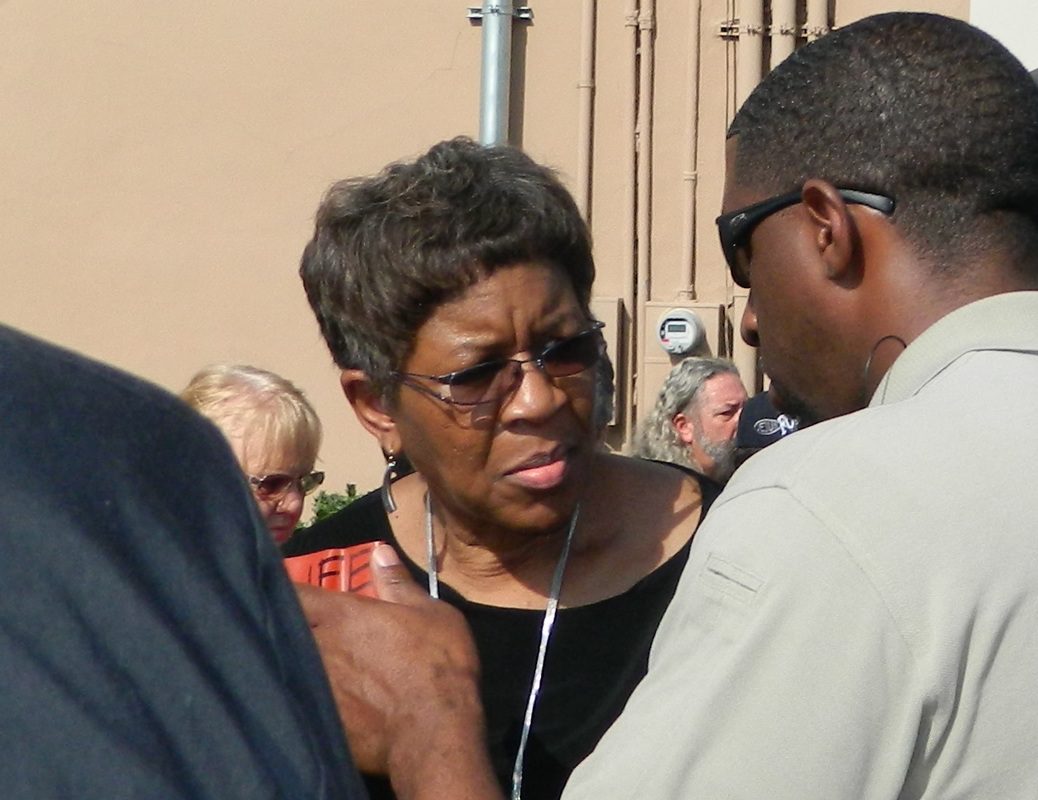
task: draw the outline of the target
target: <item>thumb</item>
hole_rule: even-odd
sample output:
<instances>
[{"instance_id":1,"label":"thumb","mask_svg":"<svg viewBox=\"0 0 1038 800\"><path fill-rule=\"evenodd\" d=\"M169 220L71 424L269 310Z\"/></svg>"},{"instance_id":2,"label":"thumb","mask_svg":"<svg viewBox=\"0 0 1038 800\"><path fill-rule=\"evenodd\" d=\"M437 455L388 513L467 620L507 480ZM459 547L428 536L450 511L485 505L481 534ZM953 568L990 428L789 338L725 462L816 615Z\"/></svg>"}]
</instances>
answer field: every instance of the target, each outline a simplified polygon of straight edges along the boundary
<instances>
[{"instance_id":1,"label":"thumb","mask_svg":"<svg viewBox=\"0 0 1038 800\"><path fill-rule=\"evenodd\" d=\"M370 561L371 569L377 597L382 600L413 606L429 600L428 594L415 581L401 561L399 556L391 545L379 542L373 550Z\"/></svg>"}]
</instances>

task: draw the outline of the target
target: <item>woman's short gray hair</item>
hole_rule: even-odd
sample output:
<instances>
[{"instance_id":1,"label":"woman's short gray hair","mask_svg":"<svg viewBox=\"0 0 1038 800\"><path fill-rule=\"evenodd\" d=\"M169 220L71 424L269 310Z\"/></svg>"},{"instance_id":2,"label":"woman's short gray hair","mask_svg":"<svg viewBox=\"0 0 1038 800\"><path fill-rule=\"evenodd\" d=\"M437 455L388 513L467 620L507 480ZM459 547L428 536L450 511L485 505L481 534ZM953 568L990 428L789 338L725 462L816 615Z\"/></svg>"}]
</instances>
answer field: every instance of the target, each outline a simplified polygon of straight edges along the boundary
<instances>
[{"instance_id":1,"label":"woman's short gray hair","mask_svg":"<svg viewBox=\"0 0 1038 800\"><path fill-rule=\"evenodd\" d=\"M523 263L551 265L564 273L590 320L590 292L595 272L588 229L573 199L553 172L513 147L481 145L461 136L438 144L415 160L391 164L376 176L339 181L328 190L318 209L313 237L304 250L300 270L307 296L332 355L340 369L361 369L384 398L398 384L394 374L409 357L417 331L437 308L499 268Z\"/></svg>"}]
</instances>

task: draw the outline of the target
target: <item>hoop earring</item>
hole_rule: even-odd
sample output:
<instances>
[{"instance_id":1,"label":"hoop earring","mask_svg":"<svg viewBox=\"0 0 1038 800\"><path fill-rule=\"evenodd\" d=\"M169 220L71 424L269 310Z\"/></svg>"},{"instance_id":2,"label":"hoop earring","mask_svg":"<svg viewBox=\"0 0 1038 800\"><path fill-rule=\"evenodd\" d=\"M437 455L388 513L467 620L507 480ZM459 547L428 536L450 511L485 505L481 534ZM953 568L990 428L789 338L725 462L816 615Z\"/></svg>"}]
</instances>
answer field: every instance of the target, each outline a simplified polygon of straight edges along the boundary
<instances>
[{"instance_id":1,"label":"hoop earring","mask_svg":"<svg viewBox=\"0 0 1038 800\"><path fill-rule=\"evenodd\" d=\"M864 365L863 376L865 382L868 383L869 375L874 357L880 345L889 340L897 341L905 350L908 346L904 339L896 335L890 334L882 337L875 342Z\"/></svg>"},{"instance_id":2,"label":"hoop earring","mask_svg":"<svg viewBox=\"0 0 1038 800\"><path fill-rule=\"evenodd\" d=\"M397 476L397 463L395 454L390 452L386 454L387 461L384 472L380 493L383 506L387 514L395 513L397 506L393 497L392 490L392 479Z\"/></svg>"}]
</instances>

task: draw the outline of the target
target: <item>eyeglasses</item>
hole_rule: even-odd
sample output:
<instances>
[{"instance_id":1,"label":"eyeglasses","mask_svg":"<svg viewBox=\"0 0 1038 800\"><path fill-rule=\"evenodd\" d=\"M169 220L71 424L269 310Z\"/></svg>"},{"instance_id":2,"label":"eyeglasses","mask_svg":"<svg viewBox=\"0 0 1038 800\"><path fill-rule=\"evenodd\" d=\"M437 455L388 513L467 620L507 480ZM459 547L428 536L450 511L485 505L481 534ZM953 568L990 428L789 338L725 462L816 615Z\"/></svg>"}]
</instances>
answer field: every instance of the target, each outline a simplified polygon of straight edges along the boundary
<instances>
[{"instance_id":1,"label":"eyeglasses","mask_svg":"<svg viewBox=\"0 0 1038 800\"><path fill-rule=\"evenodd\" d=\"M748 243L754 229L767 217L802 201L802 190L777 196L729 213L718 216L716 220L722 249L734 282L742 288L750 288L749 266L747 257L740 257L740 253ZM847 203L860 204L889 215L894 211L896 201L886 196L850 189L836 189Z\"/></svg>"},{"instance_id":2,"label":"eyeglasses","mask_svg":"<svg viewBox=\"0 0 1038 800\"><path fill-rule=\"evenodd\" d=\"M315 471L304 475L296 476L280 473L271 474L262 476L248 476L248 480L254 491L258 497L266 500L275 499L282 497L295 487L304 495L308 495L323 483L325 475L322 471Z\"/></svg>"},{"instance_id":3,"label":"eyeglasses","mask_svg":"<svg viewBox=\"0 0 1038 800\"><path fill-rule=\"evenodd\" d=\"M487 361L459 371L441 375L401 372L393 373L406 384L447 403L462 406L471 406L500 401L518 387L522 379L522 364L533 363L550 378L561 378L575 375L593 366L604 354L604 342L600 333L605 323L595 321L590 328L570 337L549 342L539 353L528 359L500 358ZM416 379L428 380L441 384L444 388L439 391L419 383Z\"/></svg>"}]
</instances>

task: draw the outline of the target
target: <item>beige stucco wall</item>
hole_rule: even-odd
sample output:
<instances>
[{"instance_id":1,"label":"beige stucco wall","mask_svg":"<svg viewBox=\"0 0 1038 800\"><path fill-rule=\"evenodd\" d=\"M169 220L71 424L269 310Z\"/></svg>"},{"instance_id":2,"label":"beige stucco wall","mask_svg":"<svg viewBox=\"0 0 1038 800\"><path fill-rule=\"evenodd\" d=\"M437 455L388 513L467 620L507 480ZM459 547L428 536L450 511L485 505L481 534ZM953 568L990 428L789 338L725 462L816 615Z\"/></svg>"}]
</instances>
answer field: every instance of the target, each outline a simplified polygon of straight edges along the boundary
<instances>
[{"instance_id":1,"label":"beige stucco wall","mask_svg":"<svg viewBox=\"0 0 1038 800\"><path fill-rule=\"evenodd\" d=\"M378 454L349 414L295 274L319 196L333 179L374 170L391 158L421 151L432 141L461 132L473 133L478 91L479 29L470 27L462 6L447 12L439 2L411 3L405 16L388 4L362 2L248 3L219 0L201 3L112 0L101 5L27 0L0 5L2 210L0 228L5 263L0 320L120 366L175 390L205 363L221 360L252 362L283 374L301 385L314 401L328 431L323 456L331 486L373 485L379 473Z\"/></svg>"},{"instance_id":2,"label":"beige stucco wall","mask_svg":"<svg viewBox=\"0 0 1038 800\"><path fill-rule=\"evenodd\" d=\"M422 0L404 6L363 0L312 0L306 4L113 0L100 4L11 0L0 5L0 234L3 262L0 320L119 366L176 391L202 365L221 360L249 362L280 372L302 386L314 401L328 431L322 455L331 488L375 486L381 471L379 452L352 419L305 302L295 271L317 201L330 181L367 172L457 133L477 134L481 29L466 18L467 4ZM625 303L615 342L637 357L619 365L623 403L650 397L670 362L645 339L659 312L672 303L695 303L707 316L734 303L711 229L721 193L724 130L734 105L733 69L739 45L717 35L721 22L732 17L731 0L702 0L702 27L694 29L687 0L642 1L597 1L590 211L600 275L595 291L606 309L632 292L632 273L642 249L647 306ZM571 186L577 172L581 1L543 0L533 3L534 21L518 24L514 40L513 137L537 158L557 166ZM879 0L835 0L835 22L841 25L875 10L908 7L968 16L967 0L892 3ZM638 140L649 144L648 215L642 241L634 242L636 192L633 154ZM640 28L652 31L652 91L639 90L635 47ZM695 263L684 262L685 188L695 178ZM610 443L621 448L631 433L622 409ZM697 158L690 176L688 157L691 119L698 123ZM712 320L712 349L724 351L724 328ZM633 131L639 102L648 106L647 124ZM689 74L698 75L698 102L689 105ZM689 67L693 44L700 57Z\"/></svg>"}]
</instances>

